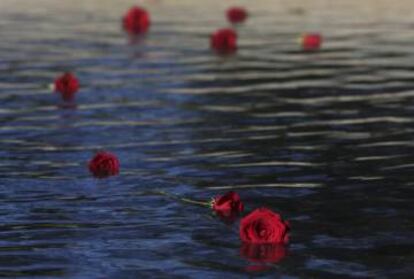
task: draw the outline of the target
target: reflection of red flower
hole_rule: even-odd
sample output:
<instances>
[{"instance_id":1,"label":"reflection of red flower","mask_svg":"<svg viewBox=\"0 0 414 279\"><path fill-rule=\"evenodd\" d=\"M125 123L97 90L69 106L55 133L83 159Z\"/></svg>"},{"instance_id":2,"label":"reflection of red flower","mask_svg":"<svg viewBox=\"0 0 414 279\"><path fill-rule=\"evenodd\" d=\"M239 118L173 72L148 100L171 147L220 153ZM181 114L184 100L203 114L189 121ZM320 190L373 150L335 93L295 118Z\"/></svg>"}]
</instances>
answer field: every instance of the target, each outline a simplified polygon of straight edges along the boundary
<instances>
[{"instance_id":1,"label":"reflection of red flower","mask_svg":"<svg viewBox=\"0 0 414 279\"><path fill-rule=\"evenodd\" d=\"M231 7L233 8L229 8L226 12L227 18L231 23L241 23L245 21L248 15L246 10L244 8L240 7Z\"/></svg>"},{"instance_id":2,"label":"reflection of red flower","mask_svg":"<svg viewBox=\"0 0 414 279\"><path fill-rule=\"evenodd\" d=\"M221 196L217 196L213 199L212 204L212 208L216 213L219 217L221 217L224 221L233 222L243 210L244 207L242 201L241 203L240 197L236 192L232 191L229 192Z\"/></svg>"},{"instance_id":3,"label":"reflection of red flower","mask_svg":"<svg viewBox=\"0 0 414 279\"><path fill-rule=\"evenodd\" d=\"M72 101L74 98L74 94L78 91L79 87L79 83L76 77L71 73L67 72L58 77L54 82L54 91L57 92L61 93L62 99L65 101Z\"/></svg>"},{"instance_id":4,"label":"reflection of red flower","mask_svg":"<svg viewBox=\"0 0 414 279\"><path fill-rule=\"evenodd\" d=\"M102 151L97 153L89 163L88 168L89 166L89 170L95 177L100 178L104 178L110 176L119 174L119 166L120 164L118 159L114 154L107 152Z\"/></svg>"},{"instance_id":5,"label":"reflection of red flower","mask_svg":"<svg viewBox=\"0 0 414 279\"><path fill-rule=\"evenodd\" d=\"M243 243L240 251L241 255L250 261L254 262L265 263L276 263L283 259L287 254L287 250L285 245L277 244L251 244Z\"/></svg>"},{"instance_id":6,"label":"reflection of red flower","mask_svg":"<svg viewBox=\"0 0 414 279\"><path fill-rule=\"evenodd\" d=\"M251 262L246 268L247 271L252 272L258 272L266 270L270 268L268 264L277 263L281 261L287 254L287 249L285 245L273 244L262 244L260 245L243 243L240 252L241 256L245 258Z\"/></svg>"},{"instance_id":7,"label":"reflection of red flower","mask_svg":"<svg viewBox=\"0 0 414 279\"><path fill-rule=\"evenodd\" d=\"M321 46L322 42L322 37L320 34L316 33L311 33L307 34L303 34L301 39L302 47L305 51L312 51L319 50Z\"/></svg>"},{"instance_id":8,"label":"reflection of red flower","mask_svg":"<svg viewBox=\"0 0 414 279\"><path fill-rule=\"evenodd\" d=\"M264 264L260 264L256 265L249 265L244 269L248 272L252 272L250 273L256 272L260 272L265 271L271 268L271 266Z\"/></svg>"},{"instance_id":9,"label":"reflection of red flower","mask_svg":"<svg viewBox=\"0 0 414 279\"><path fill-rule=\"evenodd\" d=\"M237 49L237 35L235 31L231 29L220 29L213 33L210 38L210 42L211 48L218 52L219 53L226 54L235 52Z\"/></svg>"},{"instance_id":10,"label":"reflection of red flower","mask_svg":"<svg viewBox=\"0 0 414 279\"><path fill-rule=\"evenodd\" d=\"M290 227L289 223L283 220L282 219L279 214L275 213L269 209L265 208L258 208L242 219L240 223L240 237L242 241L246 243L257 244L287 244L289 240L289 235Z\"/></svg>"},{"instance_id":11,"label":"reflection of red flower","mask_svg":"<svg viewBox=\"0 0 414 279\"><path fill-rule=\"evenodd\" d=\"M130 8L124 16L123 19L123 27L125 31L133 35L136 35L145 33L148 31L150 24L150 17L148 12L144 9L140 7L135 6L131 8Z\"/></svg>"}]
</instances>

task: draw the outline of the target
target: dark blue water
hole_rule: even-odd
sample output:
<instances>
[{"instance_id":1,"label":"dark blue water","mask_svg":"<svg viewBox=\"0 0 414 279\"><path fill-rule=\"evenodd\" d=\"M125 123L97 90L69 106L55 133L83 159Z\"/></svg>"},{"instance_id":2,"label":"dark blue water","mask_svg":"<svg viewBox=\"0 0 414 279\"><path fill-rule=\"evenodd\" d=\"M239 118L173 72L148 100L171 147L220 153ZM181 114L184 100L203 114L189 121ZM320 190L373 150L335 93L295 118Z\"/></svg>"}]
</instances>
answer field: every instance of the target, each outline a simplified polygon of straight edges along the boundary
<instances>
[{"instance_id":1,"label":"dark blue water","mask_svg":"<svg viewBox=\"0 0 414 279\"><path fill-rule=\"evenodd\" d=\"M233 1L144 1L154 20L150 34L139 43L130 44L120 28L120 17L135 1L86 0L66 1L0 0L0 278L241 278L412 278L414 274L413 172L414 168L414 5L408 1L265 1L239 1L251 11L249 22L238 28L240 49L235 57L219 58L209 51L208 35L217 28L227 26L222 12ZM248 211L260 206L266 206L281 213L292 225L291 243L286 258L259 271L252 272L252 263L241 255L237 223L229 226L211 214L208 209L178 202L165 196L154 195L152 191L163 191L198 200L205 200L233 188L240 193ZM81 80L76 109L62 109L59 98L49 91L48 84L63 71L73 70ZM88 174L87 162L100 148L116 153L121 160L121 175L97 181ZM295 40L303 31L319 31L326 37L323 51L303 54Z\"/></svg>"}]
</instances>

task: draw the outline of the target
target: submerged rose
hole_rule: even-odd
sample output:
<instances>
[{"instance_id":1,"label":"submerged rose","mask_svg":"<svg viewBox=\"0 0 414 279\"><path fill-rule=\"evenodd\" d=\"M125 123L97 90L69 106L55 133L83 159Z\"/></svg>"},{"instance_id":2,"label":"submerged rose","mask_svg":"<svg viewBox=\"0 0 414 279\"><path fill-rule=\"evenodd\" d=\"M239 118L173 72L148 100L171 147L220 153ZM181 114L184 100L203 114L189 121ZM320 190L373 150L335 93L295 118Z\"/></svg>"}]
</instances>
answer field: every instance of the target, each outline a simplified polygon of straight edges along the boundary
<instances>
[{"instance_id":1,"label":"submerged rose","mask_svg":"<svg viewBox=\"0 0 414 279\"><path fill-rule=\"evenodd\" d=\"M113 154L108 152L103 151L99 152L98 152L88 164L89 170L95 177L99 178L103 178L119 174L119 166L120 164L118 158Z\"/></svg>"},{"instance_id":2,"label":"submerged rose","mask_svg":"<svg viewBox=\"0 0 414 279\"><path fill-rule=\"evenodd\" d=\"M320 49L322 42L322 37L320 34L316 33L310 33L306 34L303 34L301 38L301 42L303 50L308 51L315 51Z\"/></svg>"},{"instance_id":3,"label":"submerged rose","mask_svg":"<svg viewBox=\"0 0 414 279\"><path fill-rule=\"evenodd\" d=\"M137 35L142 34L147 32L150 26L150 17L148 12L144 9L140 7L136 6L130 8L124 16L123 19L123 29L130 34L135 35Z\"/></svg>"},{"instance_id":4,"label":"submerged rose","mask_svg":"<svg viewBox=\"0 0 414 279\"><path fill-rule=\"evenodd\" d=\"M211 206L214 212L219 216L227 221L232 221L243 211L244 207L239 195L235 191L230 191L223 195L216 196L212 201Z\"/></svg>"},{"instance_id":5,"label":"submerged rose","mask_svg":"<svg viewBox=\"0 0 414 279\"><path fill-rule=\"evenodd\" d=\"M244 8L240 7L231 7L226 11L226 15L229 22L234 23L241 23L245 21L248 15L247 11Z\"/></svg>"},{"instance_id":6,"label":"submerged rose","mask_svg":"<svg viewBox=\"0 0 414 279\"><path fill-rule=\"evenodd\" d=\"M54 91L57 92L61 93L62 99L65 101L72 101L74 98L75 93L79 90L79 83L77 78L72 73L68 72L67 72L55 79L54 84Z\"/></svg>"},{"instance_id":7,"label":"submerged rose","mask_svg":"<svg viewBox=\"0 0 414 279\"><path fill-rule=\"evenodd\" d=\"M210 45L212 49L219 53L224 54L229 54L235 52L237 49L237 35L235 31L231 29L227 28L225 29L220 29L211 35L210 40Z\"/></svg>"},{"instance_id":8,"label":"submerged rose","mask_svg":"<svg viewBox=\"0 0 414 279\"><path fill-rule=\"evenodd\" d=\"M275 213L269 209L265 208L260 208L255 210L243 218L242 219L240 225L240 236L241 240L245 243L252 244L287 244L289 240L289 235L290 227L289 223L283 220L282 219L279 214Z\"/></svg>"}]
</instances>

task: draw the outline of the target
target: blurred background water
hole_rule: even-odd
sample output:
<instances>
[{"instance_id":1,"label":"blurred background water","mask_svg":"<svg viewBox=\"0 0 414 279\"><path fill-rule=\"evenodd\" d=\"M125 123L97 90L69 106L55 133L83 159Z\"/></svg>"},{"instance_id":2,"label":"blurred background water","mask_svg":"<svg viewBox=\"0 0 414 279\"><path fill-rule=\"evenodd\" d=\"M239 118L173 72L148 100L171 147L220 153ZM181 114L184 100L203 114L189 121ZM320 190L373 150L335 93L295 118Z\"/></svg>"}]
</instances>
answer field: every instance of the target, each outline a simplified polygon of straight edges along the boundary
<instances>
[{"instance_id":1,"label":"blurred background water","mask_svg":"<svg viewBox=\"0 0 414 279\"><path fill-rule=\"evenodd\" d=\"M0 0L0 277L17 278L242 278L253 276L264 278L411 278L414 274L413 172L414 164L414 6L412 1L339 0L289 1L278 0L234 1L155 0L150 1L72 0ZM239 192L249 211L260 206L270 207L292 222L292 233L288 256L268 269L253 273L249 272L251 263L241 256L237 225L229 226L212 216L208 210L146 193L155 189L203 200L233 188ZM218 57L209 50L208 34L225 25L224 10L233 4L244 5L252 16L239 28L239 52L233 57ZM147 37L139 43L131 44L120 28L120 17L132 4L143 4L151 13L153 24ZM58 74L66 70L76 72L81 84L76 109L61 109L59 98L46 88ZM85 167L89 158L100 148L116 153L121 160L121 175L105 180L92 179ZM321 32L325 38L322 52L303 53L297 43L298 35L308 31Z\"/></svg>"}]
</instances>

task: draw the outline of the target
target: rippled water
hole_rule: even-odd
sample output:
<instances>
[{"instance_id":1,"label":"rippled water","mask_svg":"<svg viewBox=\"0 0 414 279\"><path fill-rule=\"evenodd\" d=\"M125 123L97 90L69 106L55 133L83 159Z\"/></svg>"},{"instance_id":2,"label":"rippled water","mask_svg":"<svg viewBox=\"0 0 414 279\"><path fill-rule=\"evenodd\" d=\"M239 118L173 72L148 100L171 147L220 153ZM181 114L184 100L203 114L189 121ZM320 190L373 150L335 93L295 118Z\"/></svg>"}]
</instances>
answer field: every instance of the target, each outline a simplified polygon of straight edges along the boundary
<instances>
[{"instance_id":1,"label":"rippled water","mask_svg":"<svg viewBox=\"0 0 414 279\"><path fill-rule=\"evenodd\" d=\"M0 184L0 277L19 278L34 276L38 278L241 278L251 276L271 278L412 278L414 274L413 172L414 132L414 5L409 1L294 1L152 0L144 3L151 12L153 21L150 34L142 42L130 43L120 29L120 17L135 1L85 0L56 1L0 0ZM263 205L278 211L292 223L291 243L286 258L265 270L252 272L251 262L241 256L237 225L229 226L212 216L208 210L149 193L150 189L205 200L228 189L237 189L249 210ZM222 11L232 3L243 3L252 14L247 24L239 27L240 49L236 56L225 58L215 56L208 50L208 35L217 28L226 26ZM75 109L61 109L59 98L48 91L48 84L64 70L76 71L82 86ZM91 179L86 167L87 160L99 149L110 150L119 156L122 166L121 176L104 180ZM296 42L297 35L305 31L320 31L325 37L323 52L301 53Z\"/></svg>"}]
</instances>

